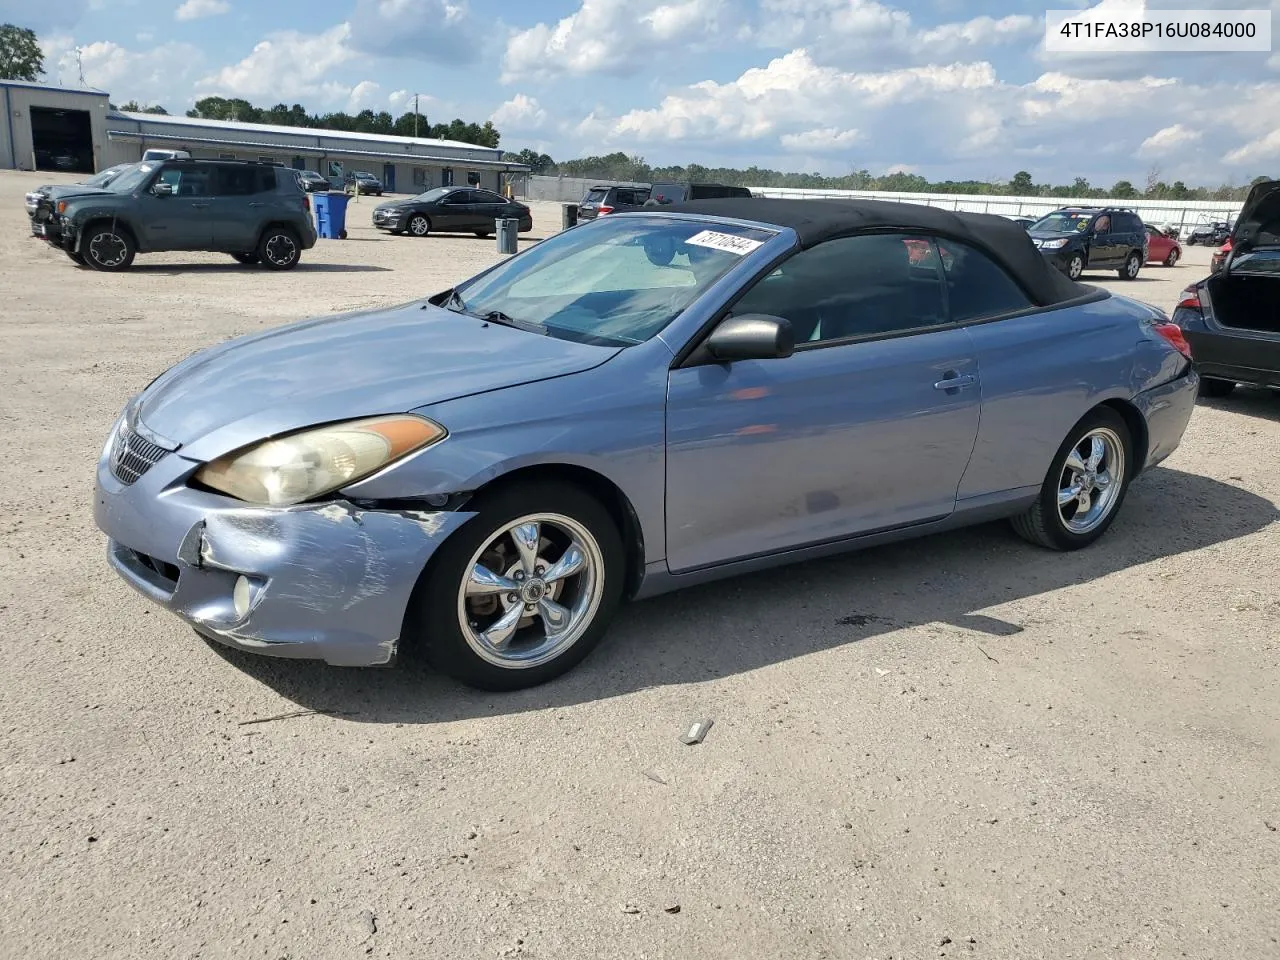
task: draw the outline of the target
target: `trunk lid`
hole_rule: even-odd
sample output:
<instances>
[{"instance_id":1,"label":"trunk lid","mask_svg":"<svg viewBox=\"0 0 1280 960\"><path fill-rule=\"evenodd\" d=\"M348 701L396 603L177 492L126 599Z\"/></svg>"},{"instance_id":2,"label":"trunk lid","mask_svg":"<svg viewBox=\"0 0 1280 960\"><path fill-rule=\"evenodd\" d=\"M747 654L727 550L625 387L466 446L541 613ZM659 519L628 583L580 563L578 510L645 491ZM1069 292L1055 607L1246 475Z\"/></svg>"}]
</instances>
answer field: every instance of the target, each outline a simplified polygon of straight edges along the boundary
<instances>
[{"instance_id":1,"label":"trunk lid","mask_svg":"<svg viewBox=\"0 0 1280 960\"><path fill-rule=\"evenodd\" d=\"M1231 233L1233 256L1259 245L1275 245L1280 242L1280 192L1280 181L1270 180L1255 184L1249 192Z\"/></svg>"}]
</instances>

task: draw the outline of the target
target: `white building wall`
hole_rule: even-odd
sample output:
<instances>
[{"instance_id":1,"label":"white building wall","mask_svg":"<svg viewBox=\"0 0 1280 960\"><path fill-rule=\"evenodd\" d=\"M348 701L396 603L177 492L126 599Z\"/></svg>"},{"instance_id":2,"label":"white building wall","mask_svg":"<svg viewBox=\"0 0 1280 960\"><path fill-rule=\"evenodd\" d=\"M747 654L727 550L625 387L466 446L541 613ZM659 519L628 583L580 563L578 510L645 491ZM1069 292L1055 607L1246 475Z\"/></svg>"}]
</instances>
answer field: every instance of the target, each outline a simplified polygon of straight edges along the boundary
<instances>
[{"instance_id":1,"label":"white building wall","mask_svg":"<svg viewBox=\"0 0 1280 960\"><path fill-rule=\"evenodd\" d=\"M31 84L0 82L0 111L6 115L0 118L0 169L35 170L34 149L30 113L32 107L69 110L81 110L89 113L96 171L110 164L106 160L106 119L109 107L107 93L95 91L81 91Z\"/></svg>"}]
</instances>

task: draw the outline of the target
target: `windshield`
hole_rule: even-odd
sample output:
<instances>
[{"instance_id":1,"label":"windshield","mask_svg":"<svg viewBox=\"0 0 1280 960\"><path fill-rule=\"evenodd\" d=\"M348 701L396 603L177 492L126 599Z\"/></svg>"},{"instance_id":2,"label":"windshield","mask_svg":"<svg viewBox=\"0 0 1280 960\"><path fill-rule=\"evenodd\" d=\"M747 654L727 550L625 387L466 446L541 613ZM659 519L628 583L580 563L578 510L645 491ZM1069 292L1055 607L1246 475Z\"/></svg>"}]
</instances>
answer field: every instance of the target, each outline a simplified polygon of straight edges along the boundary
<instances>
[{"instance_id":1,"label":"windshield","mask_svg":"<svg viewBox=\"0 0 1280 960\"><path fill-rule=\"evenodd\" d=\"M84 181L84 185L94 187L104 187L115 179L128 169L130 165L118 165L107 169Z\"/></svg>"},{"instance_id":2,"label":"windshield","mask_svg":"<svg viewBox=\"0 0 1280 960\"><path fill-rule=\"evenodd\" d=\"M1084 213L1071 213L1055 212L1044 217L1032 225L1031 232L1044 233L1072 234L1085 231L1088 227L1092 218L1092 214Z\"/></svg>"},{"instance_id":3,"label":"windshield","mask_svg":"<svg viewBox=\"0 0 1280 960\"><path fill-rule=\"evenodd\" d=\"M643 342L659 332L733 266L777 234L770 230L628 214L596 220L549 238L488 273L458 287L452 307L480 317L497 313L497 321L519 326L530 325L553 336L580 342L623 346Z\"/></svg>"},{"instance_id":4,"label":"windshield","mask_svg":"<svg viewBox=\"0 0 1280 960\"><path fill-rule=\"evenodd\" d=\"M126 171L108 184L106 188L113 192L124 193L131 193L142 186L154 172L157 168L157 164L143 162Z\"/></svg>"},{"instance_id":5,"label":"windshield","mask_svg":"<svg viewBox=\"0 0 1280 960\"><path fill-rule=\"evenodd\" d=\"M423 201L433 201L439 199L449 193L452 188L437 187L427 191L413 198L414 200Z\"/></svg>"}]
</instances>

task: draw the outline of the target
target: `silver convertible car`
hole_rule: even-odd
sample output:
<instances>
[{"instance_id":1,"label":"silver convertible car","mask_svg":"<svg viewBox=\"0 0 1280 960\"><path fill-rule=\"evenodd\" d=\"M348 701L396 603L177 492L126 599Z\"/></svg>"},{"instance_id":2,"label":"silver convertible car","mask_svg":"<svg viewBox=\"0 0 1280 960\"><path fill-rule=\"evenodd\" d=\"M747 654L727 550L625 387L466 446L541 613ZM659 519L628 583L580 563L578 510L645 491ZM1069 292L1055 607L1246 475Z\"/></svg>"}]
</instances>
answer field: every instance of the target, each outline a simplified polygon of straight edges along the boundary
<instances>
[{"instance_id":1,"label":"silver convertible car","mask_svg":"<svg viewBox=\"0 0 1280 960\"><path fill-rule=\"evenodd\" d=\"M1178 446L1192 411L1198 384L1181 331L1153 307L1070 281L1045 263L1022 228L1006 219L889 202L718 199L602 218L559 233L445 292L401 307L305 321L215 346L174 365L129 402L109 435L97 470L96 521L107 536L110 565L131 585L211 639L247 651L347 665L380 665L413 648L465 683L493 690L530 686L569 670L598 643L621 602L743 572L1007 516L1025 539L1059 551L1088 546L1113 522L1131 482Z\"/></svg>"}]
</instances>

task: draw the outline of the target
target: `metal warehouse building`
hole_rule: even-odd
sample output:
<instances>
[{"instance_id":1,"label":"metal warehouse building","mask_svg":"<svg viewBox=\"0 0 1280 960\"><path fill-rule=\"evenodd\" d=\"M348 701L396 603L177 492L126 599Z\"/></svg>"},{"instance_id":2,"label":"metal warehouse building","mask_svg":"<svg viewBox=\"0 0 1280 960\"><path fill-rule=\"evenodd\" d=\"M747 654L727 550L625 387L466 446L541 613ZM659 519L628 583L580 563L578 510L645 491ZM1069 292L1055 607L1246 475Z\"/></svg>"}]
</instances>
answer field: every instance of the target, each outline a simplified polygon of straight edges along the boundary
<instances>
[{"instance_id":1,"label":"metal warehouse building","mask_svg":"<svg viewBox=\"0 0 1280 960\"><path fill-rule=\"evenodd\" d=\"M501 190L504 174L527 172L528 167L502 160L502 150L451 141L112 111L107 92L0 80L8 122L0 125L0 166L23 170L59 170L89 173L119 163L137 161L148 148L182 149L199 158L264 160L317 171L333 180L355 171L368 171L381 179L387 192L415 193L436 186L471 184Z\"/></svg>"}]
</instances>

